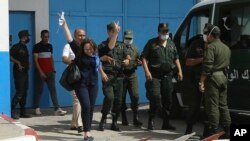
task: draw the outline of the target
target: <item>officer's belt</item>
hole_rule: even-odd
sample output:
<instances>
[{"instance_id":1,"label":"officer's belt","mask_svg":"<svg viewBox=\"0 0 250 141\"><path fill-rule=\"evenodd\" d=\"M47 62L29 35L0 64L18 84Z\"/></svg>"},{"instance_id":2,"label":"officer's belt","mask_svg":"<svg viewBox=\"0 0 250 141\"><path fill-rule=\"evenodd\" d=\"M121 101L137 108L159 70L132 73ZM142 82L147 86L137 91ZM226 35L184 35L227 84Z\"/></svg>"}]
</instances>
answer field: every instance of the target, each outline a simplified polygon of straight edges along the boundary
<instances>
[{"instance_id":1,"label":"officer's belt","mask_svg":"<svg viewBox=\"0 0 250 141\"><path fill-rule=\"evenodd\" d=\"M222 71L217 71L213 72L213 75L224 75L224 72Z\"/></svg>"},{"instance_id":2,"label":"officer's belt","mask_svg":"<svg viewBox=\"0 0 250 141\"><path fill-rule=\"evenodd\" d=\"M109 75L111 75L117 77L124 77L124 74L122 72L111 70L104 70L105 73Z\"/></svg>"},{"instance_id":3,"label":"officer's belt","mask_svg":"<svg viewBox=\"0 0 250 141\"><path fill-rule=\"evenodd\" d=\"M161 70L161 68L155 67L149 67L149 71L151 72L152 76L160 76L171 75L172 74L172 70L166 71Z\"/></svg>"},{"instance_id":4,"label":"officer's belt","mask_svg":"<svg viewBox=\"0 0 250 141\"><path fill-rule=\"evenodd\" d=\"M130 75L134 73L135 73L135 69L130 69L132 70L123 70L123 73L126 75Z\"/></svg>"}]
</instances>

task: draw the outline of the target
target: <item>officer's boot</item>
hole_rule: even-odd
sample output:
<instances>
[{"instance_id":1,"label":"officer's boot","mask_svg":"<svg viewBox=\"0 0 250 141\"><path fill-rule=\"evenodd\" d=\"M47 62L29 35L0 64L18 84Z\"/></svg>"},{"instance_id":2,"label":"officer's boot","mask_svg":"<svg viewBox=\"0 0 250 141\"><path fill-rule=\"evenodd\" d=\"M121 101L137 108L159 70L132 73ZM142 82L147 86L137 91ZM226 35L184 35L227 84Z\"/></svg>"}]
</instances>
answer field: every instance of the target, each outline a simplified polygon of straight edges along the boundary
<instances>
[{"instance_id":1,"label":"officer's boot","mask_svg":"<svg viewBox=\"0 0 250 141\"><path fill-rule=\"evenodd\" d=\"M148 121L148 130L154 130L154 124L153 126L154 123L153 118L154 120L154 116L150 115Z\"/></svg>"},{"instance_id":2,"label":"officer's boot","mask_svg":"<svg viewBox=\"0 0 250 141\"><path fill-rule=\"evenodd\" d=\"M138 110L134 110L133 113L133 125L139 127L141 127L143 123L140 121L139 122L138 115Z\"/></svg>"},{"instance_id":3,"label":"officer's boot","mask_svg":"<svg viewBox=\"0 0 250 141\"><path fill-rule=\"evenodd\" d=\"M122 113L122 125L126 126L129 125L126 114L126 111L124 110L123 109L121 115Z\"/></svg>"},{"instance_id":4,"label":"officer's boot","mask_svg":"<svg viewBox=\"0 0 250 141\"><path fill-rule=\"evenodd\" d=\"M225 125L224 124L223 129L225 133L226 134L224 134L218 139L229 139L230 137L230 125Z\"/></svg>"},{"instance_id":5,"label":"officer's boot","mask_svg":"<svg viewBox=\"0 0 250 141\"><path fill-rule=\"evenodd\" d=\"M11 118L15 119L19 119L19 116L16 112L16 108L15 107L17 106L12 105L11 108Z\"/></svg>"},{"instance_id":6,"label":"officer's boot","mask_svg":"<svg viewBox=\"0 0 250 141\"><path fill-rule=\"evenodd\" d=\"M106 124L107 115L106 114L102 114L102 116L101 120L99 124L99 129L100 131L104 131Z\"/></svg>"},{"instance_id":7,"label":"officer's boot","mask_svg":"<svg viewBox=\"0 0 250 141\"><path fill-rule=\"evenodd\" d=\"M207 122L204 122L204 127L203 134L202 138L204 138L208 137L208 127L209 127Z\"/></svg>"},{"instance_id":8,"label":"officer's boot","mask_svg":"<svg viewBox=\"0 0 250 141\"><path fill-rule=\"evenodd\" d=\"M218 127L207 126L206 128L208 129L206 129L207 131L205 135L205 136L202 137L206 138L215 134L219 132L220 131Z\"/></svg>"},{"instance_id":9,"label":"officer's boot","mask_svg":"<svg viewBox=\"0 0 250 141\"><path fill-rule=\"evenodd\" d=\"M194 125L190 124L187 124L186 131L185 130L185 135L192 133L192 126Z\"/></svg>"},{"instance_id":10,"label":"officer's boot","mask_svg":"<svg viewBox=\"0 0 250 141\"><path fill-rule=\"evenodd\" d=\"M162 112L163 118L162 130L176 130L176 128L172 125L170 124L169 119L169 113L167 111L163 110Z\"/></svg>"},{"instance_id":11,"label":"officer's boot","mask_svg":"<svg viewBox=\"0 0 250 141\"><path fill-rule=\"evenodd\" d=\"M23 118L31 118L31 116L29 114L28 115L26 110L23 106L20 110L20 117Z\"/></svg>"},{"instance_id":12,"label":"officer's boot","mask_svg":"<svg viewBox=\"0 0 250 141\"><path fill-rule=\"evenodd\" d=\"M176 126L175 128L174 126L170 124L169 119L163 119L162 130L176 130Z\"/></svg>"},{"instance_id":13,"label":"officer's boot","mask_svg":"<svg viewBox=\"0 0 250 141\"><path fill-rule=\"evenodd\" d=\"M112 119L111 130L116 131L120 131L120 130L117 124L118 116L119 115L116 114L112 115Z\"/></svg>"}]
</instances>

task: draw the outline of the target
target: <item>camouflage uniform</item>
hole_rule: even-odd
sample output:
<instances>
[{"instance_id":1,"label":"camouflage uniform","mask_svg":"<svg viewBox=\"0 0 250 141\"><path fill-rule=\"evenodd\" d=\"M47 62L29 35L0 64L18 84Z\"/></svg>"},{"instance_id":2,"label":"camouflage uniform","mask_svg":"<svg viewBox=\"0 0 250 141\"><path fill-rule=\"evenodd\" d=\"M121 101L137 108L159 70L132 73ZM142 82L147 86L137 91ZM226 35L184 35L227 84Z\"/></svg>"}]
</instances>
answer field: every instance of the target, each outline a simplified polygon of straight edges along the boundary
<instances>
[{"instance_id":1,"label":"camouflage uniform","mask_svg":"<svg viewBox=\"0 0 250 141\"><path fill-rule=\"evenodd\" d=\"M108 46L109 40L106 40L100 44L98 48L99 50L99 56L101 57L105 55L110 57L116 60L114 65L107 62L102 62L102 66L105 73L107 74L108 78L108 82L102 82L103 86L103 92L104 96L103 105L101 112L102 112L102 117L101 121L99 125L99 129L103 131L105 127L107 115L108 114L111 112L113 119L111 127L112 130L120 130L117 126L117 120L121 111L123 83L124 76L123 72L123 68L122 61L126 58L127 54L128 56L126 48L124 44L120 42L116 42L115 46L111 51Z\"/></svg>"},{"instance_id":2,"label":"camouflage uniform","mask_svg":"<svg viewBox=\"0 0 250 141\"><path fill-rule=\"evenodd\" d=\"M141 126L142 124L138 119L138 110L139 102L138 83L138 78L136 72L137 66L138 66L137 62L140 57L139 51L138 50L136 46L132 43L133 44L126 44L127 50L131 58L130 64L124 68L123 72L125 76L123 83L123 92L122 111L122 124L124 125L128 125L128 123L126 115L126 108L127 110L126 101L126 96L128 90L130 96L131 102L131 108L133 111L133 124L136 126ZM124 40L132 41L133 39L133 34L132 30L126 30L124 33Z\"/></svg>"}]
</instances>

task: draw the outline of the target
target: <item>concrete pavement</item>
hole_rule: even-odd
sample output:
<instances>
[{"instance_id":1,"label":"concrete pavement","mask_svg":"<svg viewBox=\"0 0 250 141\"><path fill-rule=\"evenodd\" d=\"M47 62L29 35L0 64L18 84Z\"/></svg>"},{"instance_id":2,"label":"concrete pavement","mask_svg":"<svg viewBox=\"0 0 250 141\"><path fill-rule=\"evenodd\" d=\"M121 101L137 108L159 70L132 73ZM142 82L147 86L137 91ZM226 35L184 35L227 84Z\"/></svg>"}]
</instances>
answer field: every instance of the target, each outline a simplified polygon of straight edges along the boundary
<instances>
[{"instance_id":1,"label":"concrete pavement","mask_svg":"<svg viewBox=\"0 0 250 141\"><path fill-rule=\"evenodd\" d=\"M186 126L184 120L174 120L170 121L177 127L177 130L175 131L160 130L162 122L161 118L156 118L155 122L156 130L151 131L147 130L147 125L148 115L147 113L148 105L140 106L140 110L139 117L143 123L143 127L141 128L134 127L131 123L132 123L132 111L129 109L127 113L130 124L129 126L122 126L120 121L118 122L122 131L123 132L117 132L109 130L111 122L111 117L108 118L107 123L107 129L104 131L98 131L98 124L101 117L100 108L102 107L96 106L93 121L93 127L92 134L96 141L147 141L145 140L152 141L164 141L173 140L177 139L183 135ZM17 121L21 122L21 123L35 129L36 132L40 141L83 141L83 136L76 131L70 129L69 131L71 118L72 108L68 107L69 108L62 108L68 111L68 114L64 116L54 116L53 108L47 109L41 109L43 116L38 117L33 115L34 111L33 108L27 111L34 116L28 119L22 118ZM201 135L203 130L203 124L198 123L194 128L198 135ZM189 139L189 141L194 141L199 139L194 138L193 139Z\"/></svg>"},{"instance_id":2,"label":"concrete pavement","mask_svg":"<svg viewBox=\"0 0 250 141\"><path fill-rule=\"evenodd\" d=\"M3 141L38 141L38 138L36 132L31 128L27 126L22 124L19 122L14 120L7 116L3 114L1 114L0 117L0 140Z\"/></svg>"}]
</instances>

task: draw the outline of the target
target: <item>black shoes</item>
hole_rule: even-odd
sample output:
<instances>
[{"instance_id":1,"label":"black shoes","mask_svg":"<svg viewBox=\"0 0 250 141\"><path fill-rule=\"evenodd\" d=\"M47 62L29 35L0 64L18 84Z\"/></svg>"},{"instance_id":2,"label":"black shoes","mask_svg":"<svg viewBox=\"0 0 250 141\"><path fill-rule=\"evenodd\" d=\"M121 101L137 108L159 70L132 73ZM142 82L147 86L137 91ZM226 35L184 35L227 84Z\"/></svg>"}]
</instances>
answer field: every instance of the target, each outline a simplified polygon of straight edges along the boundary
<instances>
[{"instance_id":1,"label":"black shoes","mask_svg":"<svg viewBox=\"0 0 250 141\"><path fill-rule=\"evenodd\" d=\"M130 125L129 124L126 116L122 116L122 125L126 126Z\"/></svg>"},{"instance_id":2,"label":"black shoes","mask_svg":"<svg viewBox=\"0 0 250 141\"><path fill-rule=\"evenodd\" d=\"M186 128L185 135L193 133L192 132L192 125L190 125L188 124Z\"/></svg>"},{"instance_id":3,"label":"black shoes","mask_svg":"<svg viewBox=\"0 0 250 141\"><path fill-rule=\"evenodd\" d=\"M111 125L111 128L110 129L114 131L118 131L119 133L120 130L116 122L114 124L114 121Z\"/></svg>"},{"instance_id":4,"label":"black shoes","mask_svg":"<svg viewBox=\"0 0 250 141\"><path fill-rule=\"evenodd\" d=\"M114 114L113 116L112 114L112 121L111 128L110 129L114 131L120 131L120 130L117 123L118 118L118 114Z\"/></svg>"},{"instance_id":5,"label":"black shoes","mask_svg":"<svg viewBox=\"0 0 250 141\"><path fill-rule=\"evenodd\" d=\"M154 130L154 126L153 123L154 125L153 118L152 117L149 117L148 124L148 130Z\"/></svg>"},{"instance_id":6,"label":"black shoes","mask_svg":"<svg viewBox=\"0 0 250 141\"><path fill-rule=\"evenodd\" d=\"M79 126L77 129L79 134L80 133L83 132L83 126Z\"/></svg>"},{"instance_id":7,"label":"black shoes","mask_svg":"<svg viewBox=\"0 0 250 141\"><path fill-rule=\"evenodd\" d=\"M122 111L121 114L122 112L122 125L127 126L129 125L126 114L126 111Z\"/></svg>"},{"instance_id":8,"label":"black shoes","mask_svg":"<svg viewBox=\"0 0 250 141\"><path fill-rule=\"evenodd\" d=\"M133 120L133 125L137 127L141 127L143 124L144 123L140 122L137 118Z\"/></svg>"},{"instance_id":9,"label":"black shoes","mask_svg":"<svg viewBox=\"0 0 250 141\"><path fill-rule=\"evenodd\" d=\"M25 113L21 112L20 115L21 118L30 118L32 117L28 114L24 112Z\"/></svg>"},{"instance_id":10,"label":"black shoes","mask_svg":"<svg viewBox=\"0 0 250 141\"><path fill-rule=\"evenodd\" d=\"M76 127L74 126L75 127L70 127L70 130L77 130L79 134L80 133L83 132L83 126Z\"/></svg>"},{"instance_id":11,"label":"black shoes","mask_svg":"<svg viewBox=\"0 0 250 141\"><path fill-rule=\"evenodd\" d=\"M102 116L101 120L99 124L99 129L100 131L104 131L104 130L106 126L106 117L107 119L106 115L102 115Z\"/></svg>"},{"instance_id":12,"label":"black shoes","mask_svg":"<svg viewBox=\"0 0 250 141\"><path fill-rule=\"evenodd\" d=\"M32 117L28 114L27 114L26 110L22 109L20 110L20 114L18 114L14 111L17 111L12 109L11 114L11 118L15 119L24 118L30 118Z\"/></svg>"},{"instance_id":13,"label":"black shoes","mask_svg":"<svg viewBox=\"0 0 250 141\"><path fill-rule=\"evenodd\" d=\"M162 130L176 130L176 128L168 122L169 123L163 123L162 128Z\"/></svg>"},{"instance_id":14,"label":"black shoes","mask_svg":"<svg viewBox=\"0 0 250 141\"><path fill-rule=\"evenodd\" d=\"M139 127L140 127L144 124L140 121L139 120L138 115L138 111L136 109L133 113L133 125Z\"/></svg>"},{"instance_id":15,"label":"black shoes","mask_svg":"<svg viewBox=\"0 0 250 141\"><path fill-rule=\"evenodd\" d=\"M26 108L22 107L20 110L20 117L23 118L30 118L32 117L28 114L27 113Z\"/></svg>"},{"instance_id":16,"label":"black shoes","mask_svg":"<svg viewBox=\"0 0 250 141\"><path fill-rule=\"evenodd\" d=\"M11 112L11 118L15 119L19 119L19 115L13 112Z\"/></svg>"},{"instance_id":17,"label":"black shoes","mask_svg":"<svg viewBox=\"0 0 250 141\"><path fill-rule=\"evenodd\" d=\"M70 127L70 130L77 130L79 128L75 127Z\"/></svg>"}]
</instances>

